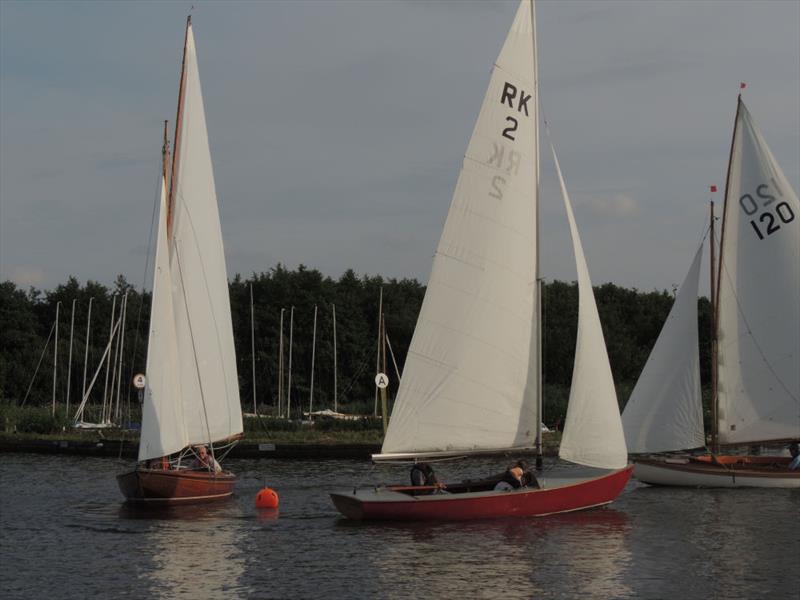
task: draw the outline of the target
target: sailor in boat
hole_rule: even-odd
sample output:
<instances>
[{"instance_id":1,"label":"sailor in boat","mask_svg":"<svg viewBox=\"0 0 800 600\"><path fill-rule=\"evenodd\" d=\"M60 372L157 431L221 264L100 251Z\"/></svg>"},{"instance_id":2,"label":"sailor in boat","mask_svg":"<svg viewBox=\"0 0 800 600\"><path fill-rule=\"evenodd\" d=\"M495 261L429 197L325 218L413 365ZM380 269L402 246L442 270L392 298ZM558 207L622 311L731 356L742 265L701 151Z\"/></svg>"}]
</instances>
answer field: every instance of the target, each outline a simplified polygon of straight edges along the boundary
<instances>
[{"instance_id":1,"label":"sailor in boat","mask_svg":"<svg viewBox=\"0 0 800 600\"><path fill-rule=\"evenodd\" d=\"M212 470L218 473L222 471L221 467L214 457L210 455L206 446L202 445L194 448L196 457L193 463L192 468L196 470Z\"/></svg>"},{"instance_id":2,"label":"sailor in boat","mask_svg":"<svg viewBox=\"0 0 800 600\"><path fill-rule=\"evenodd\" d=\"M505 491L530 487L533 488L539 488L538 482L529 467L527 461L519 460L508 468L502 476L499 482L495 485L494 490L499 491Z\"/></svg>"},{"instance_id":3,"label":"sailor in boat","mask_svg":"<svg viewBox=\"0 0 800 600\"><path fill-rule=\"evenodd\" d=\"M536 478L527 461L523 460L518 460L514 466L522 469L522 477L521 479L522 487L539 488L538 480Z\"/></svg>"},{"instance_id":4,"label":"sailor in boat","mask_svg":"<svg viewBox=\"0 0 800 600\"><path fill-rule=\"evenodd\" d=\"M414 464L410 472L411 486L431 487L434 486L438 489L423 492L426 493L431 493L443 491L446 486L438 477L429 463L422 462Z\"/></svg>"},{"instance_id":5,"label":"sailor in boat","mask_svg":"<svg viewBox=\"0 0 800 600\"><path fill-rule=\"evenodd\" d=\"M788 470L800 470L800 446L797 442L793 442L789 447L789 451L792 459L788 466Z\"/></svg>"}]
</instances>

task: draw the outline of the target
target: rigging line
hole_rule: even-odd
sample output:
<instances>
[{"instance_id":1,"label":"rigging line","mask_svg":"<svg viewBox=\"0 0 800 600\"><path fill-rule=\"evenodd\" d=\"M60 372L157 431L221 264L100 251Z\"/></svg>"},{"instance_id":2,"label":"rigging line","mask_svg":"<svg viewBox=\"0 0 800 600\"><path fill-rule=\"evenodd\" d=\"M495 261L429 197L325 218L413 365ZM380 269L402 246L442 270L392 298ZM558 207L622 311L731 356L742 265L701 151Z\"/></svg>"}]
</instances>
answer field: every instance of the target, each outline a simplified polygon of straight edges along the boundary
<instances>
[{"instance_id":1,"label":"rigging line","mask_svg":"<svg viewBox=\"0 0 800 600\"><path fill-rule=\"evenodd\" d=\"M162 170L158 169L160 173L157 182L153 202L153 206L144 267L144 271L142 279L140 300L137 315L135 331L135 336L129 376L129 381L133 379L135 367L138 346L140 335L141 319L144 301L145 289L150 262L150 258L153 242L153 236L155 220L160 199L160 190L162 185L166 185ZM128 409L130 413L130 386L128 386L127 395Z\"/></svg>"},{"instance_id":2,"label":"rigging line","mask_svg":"<svg viewBox=\"0 0 800 600\"><path fill-rule=\"evenodd\" d=\"M200 261L201 267L200 271L202 275L206 297L210 306L217 346L220 356L224 357L221 337L213 300L210 293L211 288L206 275L206 266L203 260L203 256L199 242L199 237L195 228L191 213L182 193L179 194L181 204L184 208L192 234L192 238ZM228 420L228 429L231 430L230 398L227 382L229 380L224 359L219 361L223 376L223 388L225 392ZM226 275L225 282L225 296L228 300L228 309L230 313L229 285ZM220 247L222 248L221 237L220 239ZM224 250L223 252L223 265L224 263ZM187 306L187 315L189 314Z\"/></svg>"},{"instance_id":3,"label":"rigging line","mask_svg":"<svg viewBox=\"0 0 800 600\"><path fill-rule=\"evenodd\" d=\"M203 387L203 383L197 358L197 354L190 315L188 305L180 256L177 245L177 243L174 248L179 274L181 281L181 289L182 295L193 352L193 356L196 369L202 405L205 419L205 423L211 449L211 455L214 459L214 447L211 438L210 428Z\"/></svg>"},{"instance_id":4,"label":"rigging line","mask_svg":"<svg viewBox=\"0 0 800 600\"><path fill-rule=\"evenodd\" d=\"M52 326L39 360L37 366L33 375L30 382L24 398L20 406L24 406L30 392L36 376L40 367L45 354L49 345L49 342L52 337L55 326L55 321Z\"/></svg>"},{"instance_id":5,"label":"rigging line","mask_svg":"<svg viewBox=\"0 0 800 600\"><path fill-rule=\"evenodd\" d=\"M388 347L392 360L398 380L398 385L401 378L401 376L395 357L388 335L389 334L385 334L385 336Z\"/></svg>"},{"instance_id":6,"label":"rigging line","mask_svg":"<svg viewBox=\"0 0 800 600\"><path fill-rule=\"evenodd\" d=\"M343 397L351 390L354 384L360 377L366 367L367 367L368 361L371 361L371 348L363 352L362 357L361 363L360 365L354 374L350 379L348 385L342 393Z\"/></svg>"},{"instance_id":7,"label":"rigging line","mask_svg":"<svg viewBox=\"0 0 800 600\"><path fill-rule=\"evenodd\" d=\"M737 305L737 311L745 326L749 335L752 340L755 347L767 368L774 378L787 394L795 403L800 405L800 399L793 394L775 371L767 358L746 317L735 288L722 255L720 257L720 264Z\"/></svg>"}]
</instances>

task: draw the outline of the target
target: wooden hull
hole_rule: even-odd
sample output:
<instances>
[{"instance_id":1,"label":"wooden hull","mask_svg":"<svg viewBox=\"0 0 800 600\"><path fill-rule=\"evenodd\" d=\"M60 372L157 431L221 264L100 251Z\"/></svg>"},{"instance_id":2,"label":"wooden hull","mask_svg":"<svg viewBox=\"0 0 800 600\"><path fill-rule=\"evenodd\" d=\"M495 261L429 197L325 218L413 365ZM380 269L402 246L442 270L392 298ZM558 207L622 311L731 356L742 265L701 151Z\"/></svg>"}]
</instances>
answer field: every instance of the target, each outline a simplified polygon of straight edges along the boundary
<instances>
[{"instance_id":1,"label":"wooden hull","mask_svg":"<svg viewBox=\"0 0 800 600\"><path fill-rule=\"evenodd\" d=\"M121 491L129 502L149 504L184 504L208 502L226 499L232 495L236 478L233 474L225 472L219 473L211 473L206 471L150 469L138 468L133 471L116 477Z\"/></svg>"},{"instance_id":2,"label":"wooden hull","mask_svg":"<svg viewBox=\"0 0 800 600\"><path fill-rule=\"evenodd\" d=\"M750 456L718 456L713 459L707 455L695 457L669 458L659 457L635 459L634 478L651 485L671 486L728 488L739 487L778 488L800 488L800 471L790 471L787 467L789 461L788 457Z\"/></svg>"},{"instance_id":3,"label":"wooden hull","mask_svg":"<svg viewBox=\"0 0 800 600\"><path fill-rule=\"evenodd\" d=\"M506 491L482 491L451 493L435 493L427 495L412 495L408 493L412 488L401 486L363 489L330 494L333 503L344 516L356 520L384 520L417 521L444 520L452 521L506 517L523 517L542 516L581 510L608 504L617 498L629 480L633 467L629 466L622 469L603 473L586 478L558 480L540 479L541 489L528 488Z\"/></svg>"}]
</instances>

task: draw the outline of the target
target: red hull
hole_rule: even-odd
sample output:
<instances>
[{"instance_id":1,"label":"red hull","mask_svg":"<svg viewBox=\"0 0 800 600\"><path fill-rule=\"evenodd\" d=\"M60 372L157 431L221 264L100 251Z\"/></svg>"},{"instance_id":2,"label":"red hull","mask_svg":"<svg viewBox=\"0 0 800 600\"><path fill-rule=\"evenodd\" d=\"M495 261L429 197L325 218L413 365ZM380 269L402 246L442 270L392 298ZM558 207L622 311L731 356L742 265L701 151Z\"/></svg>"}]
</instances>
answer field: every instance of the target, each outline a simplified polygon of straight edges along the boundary
<instances>
[{"instance_id":1,"label":"red hull","mask_svg":"<svg viewBox=\"0 0 800 600\"><path fill-rule=\"evenodd\" d=\"M338 510L347 517L356 520L391 520L412 521L435 520L466 520L505 517L521 517L542 516L580 510L608 504L617 498L629 480L633 466L572 483L540 489L523 489L508 491L493 491L422 495L413 496L403 492L409 489L401 486L355 490L351 493L331 493L331 498Z\"/></svg>"},{"instance_id":2,"label":"red hull","mask_svg":"<svg viewBox=\"0 0 800 600\"><path fill-rule=\"evenodd\" d=\"M129 502L156 504L198 503L226 499L232 495L236 477L230 473L211 473L206 471L149 469L139 468L116 477L121 491Z\"/></svg>"}]
</instances>

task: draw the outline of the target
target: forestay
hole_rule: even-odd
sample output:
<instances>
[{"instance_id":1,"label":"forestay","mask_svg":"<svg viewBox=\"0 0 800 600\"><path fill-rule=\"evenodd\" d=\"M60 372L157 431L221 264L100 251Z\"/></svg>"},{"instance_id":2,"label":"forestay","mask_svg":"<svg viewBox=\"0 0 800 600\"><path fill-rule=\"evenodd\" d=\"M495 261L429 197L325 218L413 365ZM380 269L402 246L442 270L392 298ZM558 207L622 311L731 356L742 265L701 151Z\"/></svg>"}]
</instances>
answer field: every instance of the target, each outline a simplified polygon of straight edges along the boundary
<instances>
[{"instance_id":1,"label":"forestay","mask_svg":"<svg viewBox=\"0 0 800 600\"><path fill-rule=\"evenodd\" d=\"M532 446L536 430L535 391L537 382L534 313L537 181L538 176L535 56L531 3L523 0L493 71L488 89L468 147L435 257L426 293L410 347L390 425L378 460L394 453L474 452Z\"/></svg>"},{"instance_id":2,"label":"forestay","mask_svg":"<svg viewBox=\"0 0 800 600\"><path fill-rule=\"evenodd\" d=\"M624 468L627 464L627 451L612 374L587 266L571 204L554 147L552 151L571 232L576 262L579 297L579 307L576 350L568 409L559 451L560 458L588 466L611 469Z\"/></svg>"},{"instance_id":3,"label":"forestay","mask_svg":"<svg viewBox=\"0 0 800 600\"><path fill-rule=\"evenodd\" d=\"M152 329L150 354L163 352L172 361L171 344L175 344L176 382L159 373L162 366L150 361L147 375L165 378L165 388L156 396L156 388L151 384L148 393L157 409L150 410L150 419L143 415L143 439L150 439L152 430L158 430L158 443L141 445L140 460L177 451L189 445L228 439L242 433L242 422L226 269L214 181L192 27L188 24L184 60L184 80L176 140L175 171L166 227L169 255L168 275L155 275L171 282L171 299L158 299L166 307L171 301L174 341L164 340L169 327L163 323L164 337L154 340ZM165 343L168 349L158 348Z\"/></svg>"},{"instance_id":4,"label":"forestay","mask_svg":"<svg viewBox=\"0 0 800 600\"><path fill-rule=\"evenodd\" d=\"M651 453L699 448L705 446L699 365L698 322L697 309L698 287L703 245L696 252L694 259L655 344L622 414L622 419L628 451L632 453Z\"/></svg>"},{"instance_id":5,"label":"forestay","mask_svg":"<svg viewBox=\"0 0 800 600\"><path fill-rule=\"evenodd\" d=\"M728 444L800 438L800 279L800 205L796 194L785 177L740 97L737 112L726 193L719 282L719 393L719 438L721 443Z\"/></svg>"}]
</instances>

